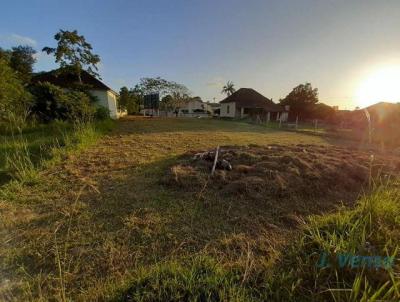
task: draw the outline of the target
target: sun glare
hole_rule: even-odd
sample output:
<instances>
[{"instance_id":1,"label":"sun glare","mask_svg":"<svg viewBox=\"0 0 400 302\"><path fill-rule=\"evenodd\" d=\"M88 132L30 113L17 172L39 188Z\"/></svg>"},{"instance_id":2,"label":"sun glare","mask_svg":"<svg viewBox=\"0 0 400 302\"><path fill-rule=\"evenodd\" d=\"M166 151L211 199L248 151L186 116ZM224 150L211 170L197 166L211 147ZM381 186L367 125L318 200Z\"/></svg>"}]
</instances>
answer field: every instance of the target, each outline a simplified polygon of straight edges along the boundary
<instances>
[{"instance_id":1,"label":"sun glare","mask_svg":"<svg viewBox=\"0 0 400 302\"><path fill-rule=\"evenodd\" d=\"M383 101L390 102L400 102L400 65L393 65L380 68L369 74L361 83L358 89L356 97L358 105L362 108L366 107L375 103Z\"/></svg>"}]
</instances>

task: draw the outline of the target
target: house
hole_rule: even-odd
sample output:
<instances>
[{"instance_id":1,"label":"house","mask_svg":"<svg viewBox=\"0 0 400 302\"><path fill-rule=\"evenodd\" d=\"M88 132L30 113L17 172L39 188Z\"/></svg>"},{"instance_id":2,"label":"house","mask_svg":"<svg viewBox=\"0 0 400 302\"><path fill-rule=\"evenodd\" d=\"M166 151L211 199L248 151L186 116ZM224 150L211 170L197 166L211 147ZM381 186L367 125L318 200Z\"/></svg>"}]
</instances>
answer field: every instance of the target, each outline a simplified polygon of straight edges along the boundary
<instances>
[{"instance_id":1,"label":"house","mask_svg":"<svg viewBox=\"0 0 400 302\"><path fill-rule=\"evenodd\" d=\"M210 107L209 112L210 110L213 116L218 116L220 115L220 111L221 105L220 103L215 103L207 102L207 104L209 107L209 109Z\"/></svg>"},{"instance_id":2,"label":"house","mask_svg":"<svg viewBox=\"0 0 400 302\"><path fill-rule=\"evenodd\" d=\"M398 103L379 102L362 109L358 109L351 111L340 110L337 115L337 119L348 126L359 128L365 128L368 126L367 115L369 115L370 120L374 128L388 129L392 128L397 129L400 122L400 104Z\"/></svg>"},{"instance_id":3,"label":"house","mask_svg":"<svg viewBox=\"0 0 400 302\"><path fill-rule=\"evenodd\" d=\"M89 93L98 99L98 105L102 106L108 109L110 113L110 117L115 119L126 114L126 112L120 111L118 110L117 101L118 94L108 86L98 79L87 72L83 70L81 76L82 84L88 87ZM65 89L70 89L79 84L78 76L72 73L62 72L57 71L59 70L55 70L48 72L40 73L34 76L33 81L36 82L48 82L54 85L61 87Z\"/></svg>"},{"instance_id":4,"label":"house","mask_svg":"<svg viewBox=\"0 0 400 302\"><path fill-rule=\"evenodd\" d=\"M208 116L209 113L211 113L210 106L206 103L203 102L200 97L194 97L185 102L185 104L180 108L179 109L179 115L182 116L192 117L199 116Z\"/></svg>"},{"instance_id":5,"label":"house","mask_svg":"<svg viewBox=\"0 0 400 302\"><path fill-rule=\"evenodd\" d=\"M249 88L241 88L220 102L221 106L220 111L220 117L239 118L258 118L266 121L275 120L287 121L288 117L288 109L276 104L271 100L265 97L253 89Z\"/></svg>"}]
</instances>

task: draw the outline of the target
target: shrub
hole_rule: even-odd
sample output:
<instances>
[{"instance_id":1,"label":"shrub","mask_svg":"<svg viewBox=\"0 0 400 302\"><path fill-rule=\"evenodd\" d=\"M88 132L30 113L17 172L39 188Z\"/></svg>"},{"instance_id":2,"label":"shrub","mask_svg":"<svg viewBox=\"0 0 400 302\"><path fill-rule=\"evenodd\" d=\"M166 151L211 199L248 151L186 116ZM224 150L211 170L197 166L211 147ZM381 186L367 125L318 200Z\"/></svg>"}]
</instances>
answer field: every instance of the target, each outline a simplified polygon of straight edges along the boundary
<instances>
[{"instance_id":1,"label":"shrub","mask_svg":"<svg viewBox=\"0 0 400 302\"><path fill-rule=\"evenodd\" d=\"M98 120L105 120L109 118L110 116L110 111L109 109L102 106L98 106L96 109L95 115L95 119Z\"/></svg>"},{"instance_id":2,"label":"shrub","mask_svg":"<svg viewBox=\"0 0 400 302\"><path fill-rule=\"evenodd\" d=\"M65 91L61 88L47 82L37 84L31 88L32 93L35 97L35 101L31 111L41 120L45 122L49 122L56 119L60 120L77 121L85 122L90 120L93 116L95 112L95 108L91 104L91 99L86 93L78 91Z\"/></svg>"},{"instance_id":3,"label":"shrub","mask_svg":"<svg viewBox=\"0 0 400 302\"><path fill-rule=\"evenodd\" d=\"M8 125L12 127L19 127L23 125L25 121L32 99L31 95L27 92L15 73L8 65L5 60L1 59L0 60L0 122L3 121Z\"/></svg>"}]
</instances>

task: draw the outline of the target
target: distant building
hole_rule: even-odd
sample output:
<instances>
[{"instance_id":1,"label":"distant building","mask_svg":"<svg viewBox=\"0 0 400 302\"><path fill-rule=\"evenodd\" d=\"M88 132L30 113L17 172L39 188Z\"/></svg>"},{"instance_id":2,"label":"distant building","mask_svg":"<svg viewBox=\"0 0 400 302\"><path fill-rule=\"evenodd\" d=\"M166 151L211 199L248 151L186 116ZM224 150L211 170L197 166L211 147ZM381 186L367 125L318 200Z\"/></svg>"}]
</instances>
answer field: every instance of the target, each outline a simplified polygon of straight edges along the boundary
<instances>
[{"instance_id":1,"label":"distant building","mask_svg":"<svg viewBox=\"0 0 400 302\"><path fill-rule=\"evenodd\" d=\"M199 97L194 97L186 101L184 105L179 108L178 112L179 116L193 117L202 116L207 116L213 112L211 112L211 108L208 103L203 102L201 98Z\"/></svg>"},{"instance_id":2,"label":"distant building","mask_svg":"<svg viewBox=\"0 0 400 302\"><path fill-rule=\"evenodd\" d=\"M204 114L206 107L205 109L205 104L201 99L200 97L194 97L187 101L184 106L182 106L179 110L180 113L187 114L191 114L197 112L203 112Z\"/></svg>"},{"instance_id":3,"label":"distant building","mask_svg":"<svg viewBox=\"0 0 400 302\"><path fill-rule=\"evenodd\" d=\"M341 122L346 126L358 128L366 128L368 124L366 112L367 111L374 129L397 130L400 126L400 104L391 103L385 102L380 102L361 109L357 109L352 111L348 110L339 110L337 113L337 119Z\"/></svg>"},{"instance_id":4,"label":"distant building","mask_svg":"<svg viewBox=\"0 0 400 302\"><path fill-rule=\"evenodd\" d=\"M208 108L209 106L209 111L211 111L212 115L215 116L220 116L220 112L221 104L219 103L215 103L207 102Z\"/></svg>"},{"instance_id":5,"label":"distant building","mask_svg":"<svg viewBox=\"0 0 400 302\"><path fill-rule=\"evenodd\" d=\"M98 79L87 72L83 70L81 76L82 84L88 87L89 93L96 97L99 101L98 105L102 106L108 109L110 113L110 117L115 119L121 116L126 114L126 112L122 112L118 110L117 101L118 94L108 86ZM38 74L33 77L33 82L47 82L65 89L71 89L75 86L80 85L79 80L77 75L72 73L63 72L59 72L56 70L52 71Z\"/></svg>"},{"instance_id":6,"label":"distant building","mask_svg":"<svg viewBox=\"0 0 400 302\"><path fill-rule=\"evenodd\" d=\"M220 111L220 117L241 118L249 117L253 118L257 116L267 121L274 120L279 121L277 120L288 121L288 110L281 106L276 104L271 100L265 97L253 89L249 88L241 88L220 102L221 106Z\"/></svg>"}]
</instances>

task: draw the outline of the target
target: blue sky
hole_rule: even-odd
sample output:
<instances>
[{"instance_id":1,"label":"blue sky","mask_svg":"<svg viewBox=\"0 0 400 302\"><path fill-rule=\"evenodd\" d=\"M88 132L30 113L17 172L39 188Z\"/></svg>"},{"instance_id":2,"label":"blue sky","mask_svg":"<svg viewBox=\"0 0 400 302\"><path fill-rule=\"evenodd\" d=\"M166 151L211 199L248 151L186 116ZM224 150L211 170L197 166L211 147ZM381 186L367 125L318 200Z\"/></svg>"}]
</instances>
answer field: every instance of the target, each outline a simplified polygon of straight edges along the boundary
<instances>
[{"instance_id":1,"label":"blue sky","mask_svg":"<svg viewBox=\"0 0 400 302\"><path fill-rule=\"evenodd\" d=\"M1 4L0 19L0 46L5 48L18 44L30 44L40 51L43 46L55 46L53 36L60 29L77 30L86 37L102 60L100 71L104 81L117 91L122 86L133 87L141 77L159 76L185 84L192 92L206 100L222 100L221 87L228 80L233 81L237 87L251 87L276 101L287 94L294 86L308 81L318 88L322 102L350 109L356 105L355 92L367 73L381 64L396 64L400 62L400 1L370 1L286 0L274 1L260 0L146 1L84 1L42 1L34 0L26 1L12 0ZM55 67L52 58L41 53L35 70L47 70Z\"/></svg>"}]
</instances>

